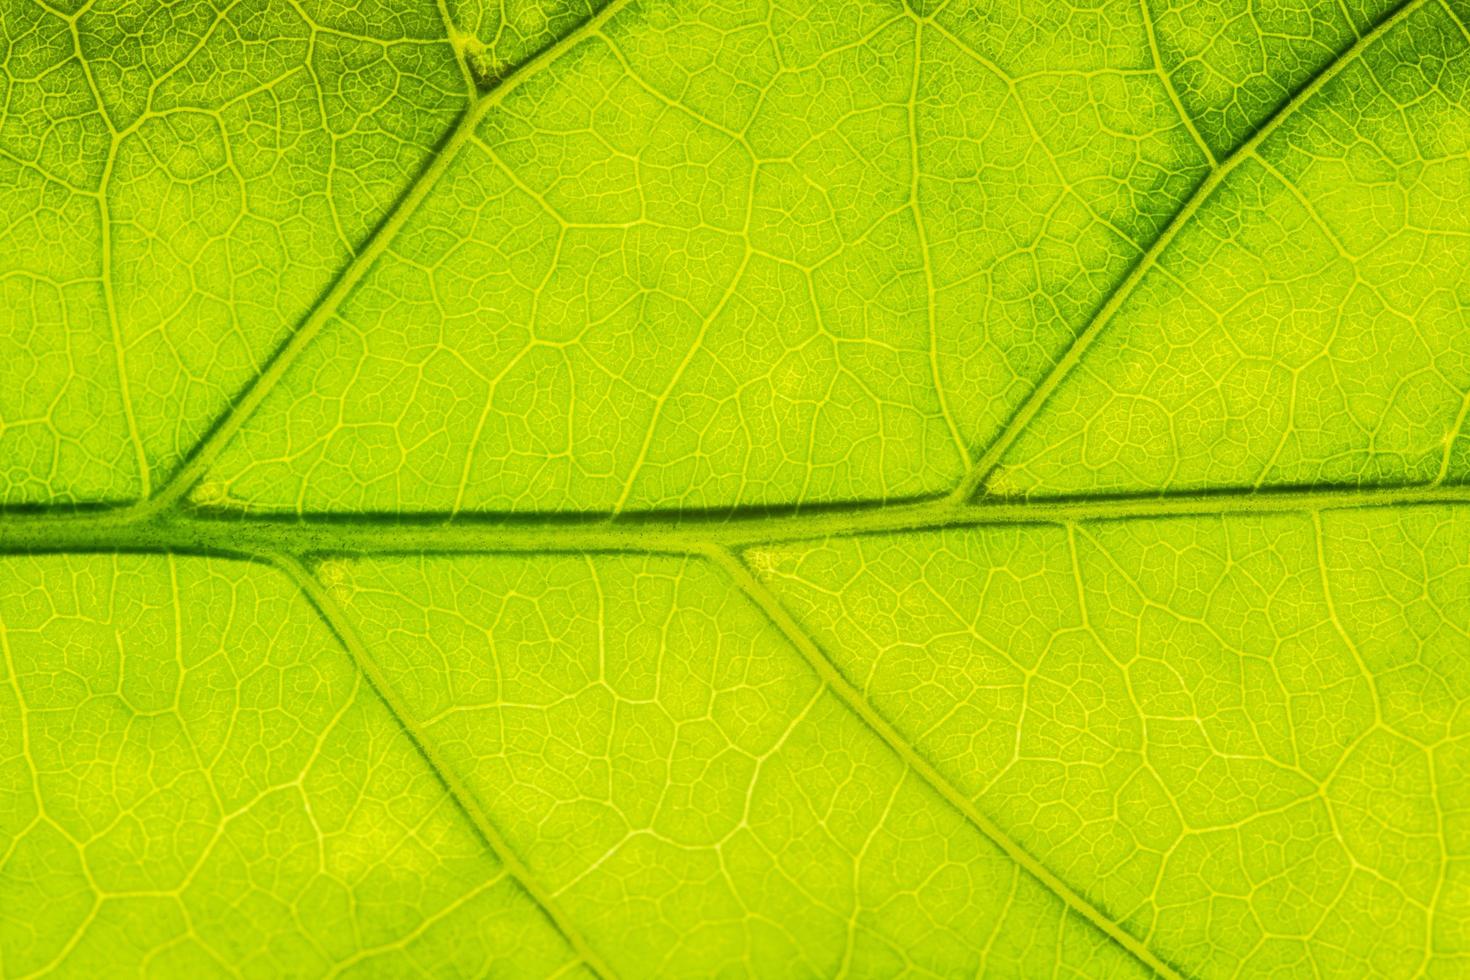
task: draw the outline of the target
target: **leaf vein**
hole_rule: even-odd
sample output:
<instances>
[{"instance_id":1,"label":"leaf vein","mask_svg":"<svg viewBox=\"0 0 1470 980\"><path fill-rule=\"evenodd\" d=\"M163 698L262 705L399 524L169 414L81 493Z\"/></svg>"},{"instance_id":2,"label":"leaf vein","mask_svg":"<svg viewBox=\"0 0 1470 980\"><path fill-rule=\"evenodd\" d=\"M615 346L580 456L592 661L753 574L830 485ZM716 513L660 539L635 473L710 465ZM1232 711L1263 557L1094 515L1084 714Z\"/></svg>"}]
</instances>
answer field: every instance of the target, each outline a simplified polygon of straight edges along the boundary
<instances>
[{"instance_id":1,"label":"leaf vein","mask_svg":"<svg viewBox=\"0 0 1470 980\"><path fill-rule=\"evenodd\" d=\"M1188 222L1244 161L1255 157L1262 143L1369 46L1424 5L1425 0L1409 0L1392 8L1374 27L1332 61L1258 127L1253 134L1214 169L1199 184L1097 310L984 451L975 466L951 494L951 500L960 504L970 500L979 492L1011 447L1077 366L1113 318Z\"/></svg>"},{"instance_id":2,"label":"leaf vein","mask_svg":"<svg viewBox=\"0 0 1470 980\"><path fill-rule=\"evenodd\" d=\"M279 554L272 557L272 562L312 605L350 657L457 806L470 822L489 850L589 968L599 976L614 980L616 975L576 928L513 850L473 794L456 773L441 757L423 732L411 722L407 710L335 600L298 558Z\"/></svg>"},{"instance_id":3,"label":"leaf vein","mask_svg":"<svg viewBox=\"0 0 1470 980\"><path fill-rule=\"evenodd\" d=\"M771 591L755 575L741 558L729 549L716 547L705 550L706 558L722 569L735 586L762 612L800 654L821 680L876 736L949 805L1075 913L1087 920L1123 949L1163 977L1180 980L1181 974L1126 930L1108 914L1081 895L1026 850L986 816L883 718L865 696L849 681Z\"/></svg>"}]
</instances>

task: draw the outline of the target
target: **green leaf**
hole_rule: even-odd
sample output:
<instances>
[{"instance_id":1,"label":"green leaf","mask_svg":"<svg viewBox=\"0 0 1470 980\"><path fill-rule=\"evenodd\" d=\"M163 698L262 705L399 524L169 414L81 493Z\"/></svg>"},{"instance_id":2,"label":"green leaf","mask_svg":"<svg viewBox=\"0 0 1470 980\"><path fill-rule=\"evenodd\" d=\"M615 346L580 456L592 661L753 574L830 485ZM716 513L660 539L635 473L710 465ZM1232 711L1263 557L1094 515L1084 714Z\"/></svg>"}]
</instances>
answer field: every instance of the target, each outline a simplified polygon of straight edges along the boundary
<instances>
[{"instance_id":1,"label":"green leaf","mask_svg":"<svg viewBox=\"0 0 1470 980\"><path fill-rule=\"evenodd\" d=\"M7 0L0 31L0 976L885 976L1452 977L1470 970L1470 86L1470 5L1463 0L1096 0L1084 2L714 0Z\"/></svg>"}]
</instances>

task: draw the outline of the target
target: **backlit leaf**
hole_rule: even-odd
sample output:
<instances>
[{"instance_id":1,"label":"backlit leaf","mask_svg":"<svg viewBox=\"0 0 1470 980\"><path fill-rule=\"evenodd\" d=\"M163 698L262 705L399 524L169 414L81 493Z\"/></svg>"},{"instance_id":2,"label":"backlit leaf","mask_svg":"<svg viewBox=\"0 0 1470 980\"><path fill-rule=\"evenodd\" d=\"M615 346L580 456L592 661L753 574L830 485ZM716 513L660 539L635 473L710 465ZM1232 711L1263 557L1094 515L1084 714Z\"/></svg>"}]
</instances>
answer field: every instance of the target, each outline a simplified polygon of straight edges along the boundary
<instances>
[{"instance_id":1,"label":"backlit leaf","mask_svg":"<svg viewBox=\"0 0 1470 980\"><path fill-rule=\"evenodd\" d=\"M1470 111L1470 6L1463 0L395 0L0 0L0 976L546 976L1455 977L1470 971Z\"/></svg>"}]
</instances>

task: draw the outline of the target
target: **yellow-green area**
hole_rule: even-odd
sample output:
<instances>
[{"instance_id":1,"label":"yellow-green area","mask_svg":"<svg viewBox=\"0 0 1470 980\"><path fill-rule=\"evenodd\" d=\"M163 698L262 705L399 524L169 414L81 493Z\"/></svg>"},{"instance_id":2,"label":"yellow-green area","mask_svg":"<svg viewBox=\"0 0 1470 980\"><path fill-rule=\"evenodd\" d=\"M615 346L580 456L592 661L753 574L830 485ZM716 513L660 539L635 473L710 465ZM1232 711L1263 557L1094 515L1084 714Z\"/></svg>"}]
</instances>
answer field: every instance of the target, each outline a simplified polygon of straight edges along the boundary
<instances>
[{"instance_id":1,"label":"yellow-green area","mask_svg":"<svg viewBox=\"0 0 1470 980\"><path fill-rule=\"evenodd\" d=\"M1470 973L1470 66L1470 2L1427 0L0 0L0 977L888 977L1453 978Z\"/></svg>"}]
</instances>

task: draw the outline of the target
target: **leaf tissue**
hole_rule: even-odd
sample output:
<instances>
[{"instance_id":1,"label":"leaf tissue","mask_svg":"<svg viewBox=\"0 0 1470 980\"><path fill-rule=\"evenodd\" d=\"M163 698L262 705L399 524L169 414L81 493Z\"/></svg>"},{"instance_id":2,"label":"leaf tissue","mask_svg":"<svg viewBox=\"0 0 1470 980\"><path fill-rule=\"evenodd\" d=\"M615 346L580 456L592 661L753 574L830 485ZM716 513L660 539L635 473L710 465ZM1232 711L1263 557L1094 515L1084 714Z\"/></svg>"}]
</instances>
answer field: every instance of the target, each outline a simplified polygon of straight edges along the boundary
<instances>
[{"instance_id":1,"label":"leaf tissue","mask_svg":"<svg viewBox=\"0 0 1470 980\"><path fill-rule=\"evenodd\" d=\"M0 977L884 977L1455 978L1470 969L1470 0L0 0Z\"/></svg>"}]
</instances>

